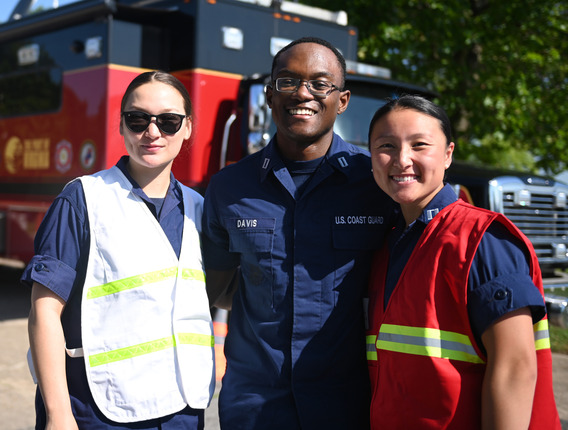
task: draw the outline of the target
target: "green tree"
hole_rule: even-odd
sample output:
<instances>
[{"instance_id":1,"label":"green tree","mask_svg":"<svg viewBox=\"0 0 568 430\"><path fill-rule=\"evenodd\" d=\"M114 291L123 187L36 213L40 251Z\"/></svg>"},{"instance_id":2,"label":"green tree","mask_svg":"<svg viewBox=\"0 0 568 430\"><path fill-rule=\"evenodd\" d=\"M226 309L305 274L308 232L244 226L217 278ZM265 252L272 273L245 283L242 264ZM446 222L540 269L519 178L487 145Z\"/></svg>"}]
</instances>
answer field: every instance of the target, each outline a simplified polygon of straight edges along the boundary
<instances>
[{"instance_id":1,"label":"green tree","mask_svg":"<svg viewBox=\"0 0 568 430\"><path fill-rule=\"evenodd\" d=\"M435 89L440 95L439 103L446 108L452 121L457 142L456 157L509 168L542 169L549 173L558 173L568 167L568 60L568 3L556 0L520 0L509 2L493 0L429 0L305 0L308 4L334 10L347 10L350 24L359 28L359 61L391 68L394 79L408 81Z\"/></svg>"}]
</instances>

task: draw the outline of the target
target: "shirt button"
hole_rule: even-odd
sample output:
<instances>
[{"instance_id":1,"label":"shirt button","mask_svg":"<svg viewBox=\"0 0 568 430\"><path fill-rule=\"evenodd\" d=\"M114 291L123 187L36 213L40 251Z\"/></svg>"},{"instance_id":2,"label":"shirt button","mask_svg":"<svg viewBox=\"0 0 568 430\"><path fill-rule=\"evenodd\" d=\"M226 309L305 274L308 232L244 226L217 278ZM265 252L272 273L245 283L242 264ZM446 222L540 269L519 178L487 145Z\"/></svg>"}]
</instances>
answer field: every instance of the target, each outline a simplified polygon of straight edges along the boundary
<instances>
[{"instance_id":1,"label":"shirt button","mask_svg":"<svg viewBox=\"0 0 568 430\"><path fill-rule=\"evenodd\" d=\"M506 298L508 293L507 292L507 291L503 289L500 289L495 292L494 297L497 300L502 300Z\"/></svg>"},{"instance_id":2,"label":"shirt button","mask_svg":"<svg viewBox=\"0 0 568 430\"><path fill-rule=\"evenodd\" d=\"M40 272L44 270L45 269L45 265L43 263L39 263L34 266L35 271Z\"/></svg>"}]
</instances>

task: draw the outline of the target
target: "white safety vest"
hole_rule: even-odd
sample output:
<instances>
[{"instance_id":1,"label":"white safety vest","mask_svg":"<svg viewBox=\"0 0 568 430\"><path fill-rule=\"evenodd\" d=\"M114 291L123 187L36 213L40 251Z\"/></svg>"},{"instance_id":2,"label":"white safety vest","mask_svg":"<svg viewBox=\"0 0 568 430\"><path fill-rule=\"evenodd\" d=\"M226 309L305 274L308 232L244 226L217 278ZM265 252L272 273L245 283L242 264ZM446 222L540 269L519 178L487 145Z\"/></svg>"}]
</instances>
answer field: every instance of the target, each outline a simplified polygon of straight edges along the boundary
<instances>
[{"instance_id":1,"label":"white safety vest","mask_svg":"<svg viewBox=\"0 0 568 430\"><path fill-rule=\"evenodd\" d=\"M156 418L180 411L188 405L196 409L207 408L214 390L214 339L201 256L198 229L201 225L201 211L196 212L190 190L183 186L184 220L182 246L179 261L164 231L144 202L132 192L132 185L117 167L81 178L85 194L89 219L91 240L89 258L82 300L82 349L89 386L96 404L106 417L117 422L134 422Z\"/></svg>"}]
</instances>

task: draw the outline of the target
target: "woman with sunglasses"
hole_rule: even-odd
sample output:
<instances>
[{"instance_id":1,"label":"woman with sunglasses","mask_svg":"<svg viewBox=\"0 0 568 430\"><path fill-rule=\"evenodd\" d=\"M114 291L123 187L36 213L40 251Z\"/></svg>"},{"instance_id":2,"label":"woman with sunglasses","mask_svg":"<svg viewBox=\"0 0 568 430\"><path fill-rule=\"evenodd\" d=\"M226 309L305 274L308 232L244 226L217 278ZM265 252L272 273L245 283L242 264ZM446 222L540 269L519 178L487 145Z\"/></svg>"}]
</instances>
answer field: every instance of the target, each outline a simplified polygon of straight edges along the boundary
<instances>
[{"instance_id":1,"label":"woman with sunglasses","mask_svg":"<svg viewBox=\"0 0 568 430\"><path fill-rule=\"evenodd\" d=\"M534 249L526 237L503 215L474 207L458 199L452 187L444 183L445 170L451 165L454 146L449 119L443 109L424 98L407 95L390 101L375 113L369 129L369 140L374 178L381 189L401 206L398 221L374 261L369 290L367 357L372 386L371 429L561 429L552 388L551 355L540 270Z\"/></svg>"},{"instance_id":2,"label":"woman with sunglasses","mask_svg":"<svg viewBox=\"0 0 568 430\"><path fill-rule=\"evenodd\" d=\"M38 383L36 399L36 428L125 429L204 429L204 409L210 401L214 386L212 323L205 288L200 246L202 196L177 182L171 172L172 163L192 131L192 105L186 89L174 76L161 72L147 72L138 76L131 82L122 99L120 130L128 154L110 169L76 179L67 185L51 206L36 236L36 254L24 272L23 281L32 286L32 305L29 320L31 354Z\"/></svg>"}]
</instances>

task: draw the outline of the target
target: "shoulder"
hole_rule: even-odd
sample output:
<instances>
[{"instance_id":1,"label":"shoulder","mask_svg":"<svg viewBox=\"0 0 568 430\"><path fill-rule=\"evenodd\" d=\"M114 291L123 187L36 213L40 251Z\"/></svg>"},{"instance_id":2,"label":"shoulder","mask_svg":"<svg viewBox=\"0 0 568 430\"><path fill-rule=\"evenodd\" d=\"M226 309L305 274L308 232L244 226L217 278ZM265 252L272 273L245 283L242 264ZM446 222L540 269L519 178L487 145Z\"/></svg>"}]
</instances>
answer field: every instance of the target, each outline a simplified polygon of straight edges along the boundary
<instances>
[{"instance_id":1,"label":"shoulder","mask_svg":"<svg viewBox=\"0 0 568 430\"><path fill-rule=\"evenodd\" d=\"M332 144L330 150L330 156L342 155L350 158L352 157L357 160L365 160L366 162L370 162L370 154L368 150L362 147L354 145L345 141L338 135L334 133Z\"/></svg>"},{"instance_id":2,"label":"shoulder","mask_svg":"<svg viewBox=\"0 0 568 430\"><path fill-rule=\"evenodd\" d=\"M54 201L49 212L52 215L61 216L59 214L63 211L71 211L75 213L78 218L85 219L86 217L86 200L82 182L77 178L66 184L64 188Z\"/></svg>"},{"instance_id":3,"label":"shoulder","mask_svg":"<svg viewBox=\"0 0 568 430\"><path fill-rule=\"evenodd\" d=\"M510 240L515 237L519 244L526 242L524 235L514 223L503 214L486 209L474 206L460 199L456 202L455 206L467 213L469 217L478 221L485 219L488 225L485 234Z\"/></svg>"},{"instance_id":4,"label":"shoulder","mask_svg":"<svg viewBox=\"0 0 568 430\"><path fill-rule=\"evenodd\" d=\"M482 208L474 206L460 199L447 205L440 213L441 217L435 216L443 226L455 221L459 221L460 225L454 225L455 228L464 230L466 226L473 228L484 230L496 220L500 220L507 221L501 214Z\"/></svg>"},{"instance_id":5,"label":"shoulder","mask_svg":"<svg viewBox=\"0 0 568 430\"><path fill-rule=\"evenodd\" d=\"M221 169L220 171L213 175L208 186L208 190L212 188L220 187L232 189L235 187L240 186L238 184L245 182L249 183L253 178L258 178L262 158L265 157L265 153L266 147L264 149L256 153L247 156L236 163L228 165ZM207 197L208 192L206 192Z\"/></svg>"},{"instance_id":6,"label":"shoulder","mask_svg":"<svg viewBox=\"0 0 568 430\"><path fill-rule=\"evenodd\" d=\"M342 170L346 173L353 179L368 179L372 178L371 169L371 161L369 152L363 148L346 142L339 136L335 134L332 143L332 144L327 156L330 163L338 169Z\"/></svg>"},{"instance_id":7,"label":"shoulder","mask_svg":"<svg viewBox=\"0 0 568 430\"><path fill-rule=\"evenodd\" d=\"M203 197L200 193L189 187L176 180L181 190L186 196L191 198L196 204L202 203L203 201Z\"/></svg>"},{"instance_id":8,"label":"shoulder","mask_svg":"<svg viewBox=\"0 0 568 430\"><path fill-rule=\"evenodd\" d=\"M228 177L246 172L250 169L255 169L260 167L261 161L266 155L267 151L267 146L261 150L255 153L246 156L240 160L235 163L227 165L218 172L213 176L222 177Z\"/></svg>"}]
</instances>

